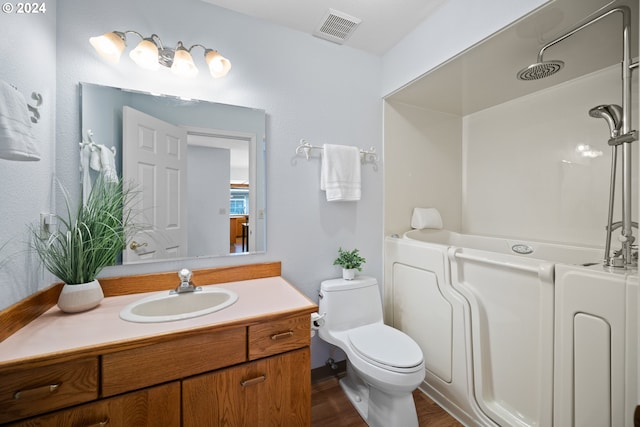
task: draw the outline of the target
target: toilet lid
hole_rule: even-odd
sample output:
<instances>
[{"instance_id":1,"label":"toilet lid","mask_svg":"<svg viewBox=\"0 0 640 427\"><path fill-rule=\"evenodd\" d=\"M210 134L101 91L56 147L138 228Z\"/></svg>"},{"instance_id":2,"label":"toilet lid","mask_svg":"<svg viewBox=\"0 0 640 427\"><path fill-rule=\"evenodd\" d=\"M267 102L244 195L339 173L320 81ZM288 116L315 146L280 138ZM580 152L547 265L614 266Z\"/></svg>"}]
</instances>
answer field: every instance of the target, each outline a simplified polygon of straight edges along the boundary
<instances>
[{"instance_id":1,"label":"toilet lid","mask_svg":"<svg viewBox=\"0 0 640 427\"><path fill-rule=\"evenodd\" d=\"M354 349L361 357L385 366L397 368L410 368L415 367L421 364L423 360L423 354L417 343L407 335L398 330L383 324L372 324L353 329L349 334L349 339Z\"/></svg>"}]
</instances>

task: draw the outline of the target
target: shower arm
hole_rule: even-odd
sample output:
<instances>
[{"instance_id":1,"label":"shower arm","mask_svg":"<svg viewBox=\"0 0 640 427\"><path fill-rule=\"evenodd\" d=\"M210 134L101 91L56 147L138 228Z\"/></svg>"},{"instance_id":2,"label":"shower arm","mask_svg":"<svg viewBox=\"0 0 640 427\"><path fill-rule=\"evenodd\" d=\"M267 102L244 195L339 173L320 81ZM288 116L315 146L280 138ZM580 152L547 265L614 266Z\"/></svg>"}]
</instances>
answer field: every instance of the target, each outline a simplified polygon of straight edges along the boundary
<instances>
[{"instance_id":1,"label":"shower arm","mask_svg":"<svg viewBox=\"0 0 640 427\"><path fill-rule=\"evenodd\" d=\"M622 107L623 111L621 135L609 140L610 145L622 145L622 227L620 239L622 246L622 262L624 267L634 265L632 246L634 241L631 216L632 210L632 193L631 189L632 175L632 142L638 140L638 132L630 130L631 116L631 71L639 65L631 62L630 50L631 9L627 6L618 6L602 13L580 24L542 47L538 54L538 63L543 62L542 58L546 49L557 44L594 23L618 11L622 14L623 22L622 34L623 40L622 77ZM611 265L616 261L610 260L610 253L605 253L606 264ZM607 247L610 247L610 234L607 241ZM607 228L612 228L610 223Z\"/></svg>"},{"instance_id":2,"label":"shower arm","mask_svg":"<svg viewBox=\"0 0 640 427\"><path fill-rule=\"evenodd\" d=\"M620 6L610 10L597 16L594 18L587 20L581 24L579 24L571 30L548 43L541 48L538 54L538 63L543 62L543 55L545 50L563 41L576 33L589 26L597 22L611 14L617 12L621 12L624 16L628 16L630 9L626 6Z\"/></svg>"}]
</instances>

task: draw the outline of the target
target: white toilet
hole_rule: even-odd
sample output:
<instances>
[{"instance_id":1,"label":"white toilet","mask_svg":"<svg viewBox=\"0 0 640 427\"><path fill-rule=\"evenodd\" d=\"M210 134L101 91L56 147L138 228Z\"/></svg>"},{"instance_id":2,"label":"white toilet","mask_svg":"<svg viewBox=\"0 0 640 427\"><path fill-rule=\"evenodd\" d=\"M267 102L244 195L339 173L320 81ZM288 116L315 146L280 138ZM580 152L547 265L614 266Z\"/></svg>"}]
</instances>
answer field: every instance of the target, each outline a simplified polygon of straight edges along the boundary
<instances>
[{"instance_id":1,"label":"white toilet","mask_svg":"<svg viewBox=\"0 0 640 427\"><path fill-rule=\"evenodd\" d=\"M418 420L412 393L425 378L425 368L422 351L415 341L403 332L383 324L382 304L379 290L375 277L358 276L355 280L333 279L322 282L319 297L319 315L323 318L319 324L318 333L321 339L342 349L347 357L347 374L340 382L342 388L360 414L370 427L418 427Z\"/></svg>"}]
</instances>

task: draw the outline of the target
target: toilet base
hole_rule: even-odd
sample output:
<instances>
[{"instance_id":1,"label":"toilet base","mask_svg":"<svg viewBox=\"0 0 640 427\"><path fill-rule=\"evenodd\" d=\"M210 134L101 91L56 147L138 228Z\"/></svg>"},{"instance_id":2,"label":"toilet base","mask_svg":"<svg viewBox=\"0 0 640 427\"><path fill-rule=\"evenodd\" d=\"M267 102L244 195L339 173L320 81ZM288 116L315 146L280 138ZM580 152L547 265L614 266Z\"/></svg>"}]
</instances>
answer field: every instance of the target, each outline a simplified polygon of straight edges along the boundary
<instances>
[{"instance_id":1,"label":"toilet base","mask_svg":"<svg viewBox=\"0 0 640 427\"><path fill-rule=\"evenodd\" d=\"M382 391L365 383L354 371L347 360L347 375L339 381L341 387L354 407L365 421L369 427L419 427L418 418L412 393L392 394Z\"/></svg>"},{"instance_id":2,"label":"toilet base","mask_svg":"<svg viewBox=\"0 0 640 427\"><path fill-rule=\"evenodd\" d=\"M347 375L338 382L354 407L363 419L367 421L368 413L369 387L357 377L353 374L349 374L347 369Z\"/></svg>"}]
</instances>

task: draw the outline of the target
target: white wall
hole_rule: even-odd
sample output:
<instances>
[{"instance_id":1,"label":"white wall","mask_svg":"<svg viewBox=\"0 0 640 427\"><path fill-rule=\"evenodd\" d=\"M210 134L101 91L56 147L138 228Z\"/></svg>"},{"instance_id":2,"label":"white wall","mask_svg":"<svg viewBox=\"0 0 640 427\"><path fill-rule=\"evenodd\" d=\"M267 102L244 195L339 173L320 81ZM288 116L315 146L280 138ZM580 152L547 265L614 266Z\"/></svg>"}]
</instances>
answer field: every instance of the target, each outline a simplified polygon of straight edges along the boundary
<instances>
[{"instance_id":1,"label":"white wall","mask_svg":"<svg viewBox=\"0 0 640 427\"><path fill-rule=\"evenodd\" d=\"M46 286L51 282L52 276L38 268L38 262L28 251L29 234L25 224L39 222L40 212L51 212L53 203L50 194L54 164L55 140L55 94L56 72L55 63L56 1L46 1L46 12L35 15L1 13L2 36L0 40L0 55L3 59L0 68L0 79L16 87L30 105L36 105L31 96L32 92L39 92L43 98L43 103L39 110L41 117L38 123L32 125L32 131L38 143L42 160L31 162L22 162L0 159L0 296L0 310Z\"/></svg>"},{"instance_id":2,"label":"white wall","mask_svg":"<svg viewBox=\"0 0 640 427\"><path fill-rule=\"evenodd\" d=\"M314 144L333 143L375 148L381 153L380 59L368 54L244 16L197 0L169 1L138 0L86 1L58 0L58 101L57 106L58 172L66 183L76 182L78 173L76 147L80 137L78 82L87 82L190 97L263 109L267 111L267 254L106 268L102 276L177 270L183 267L194 268L282 260L283 275L315 302L320 281L341 274L332 264L339 246L347 248L358 247L367 261L363 272L382 280L382 160L375 171L371 165L363 166L363 199L356 203L327 203L319 187L320 162L316 155L309 161L295 156L295 148L302 137ZM212 80L203 69L204 62L195 48L194 58L202 70L195 80L178 79L164 69L154 74L137 68L128 57L129 47L116 67L99 58L88 42L89 37L115 29L132 29L145 34L156 33L168 44L181 40L187 44L200 43L217 49L231 60L233 67L226 79ZM323 365L330 349L316 337L313 342L312 367ZM131 36L129 44L136 44L136 36Z\"/></svg>"},{"instance_id":3,"label":"white wall","mask_svg":"<svg viewBox=\"0 0 640 427\"><path fill-rule=\"evenodd\" d=\"M603 104L621 104L620 67L616 66L464 117L464 160L463 231L474 234L505 236L598 246L604 246L608 204L611 152L607 142L610 136L609 128L605 120L592 118L587 114L590 108ZM586 144L602 152L602 156L593 159L581 156L577 149L580 144ZM618 181L615 221L621 220L621 183ZM632 130L637 127L638 106L637 97L633 97ZM637 195L638 158L634 155L634 176L632 187ZM632 219L637 220L637 203L634 202ZM637 74L633 91L637 94ZM619 160L618 174L623 166ZM612 247L619 248L615 239Z\"/></svg>"},{"instance_id":4,"label":"white wall","mask_svg":"<svg viewBox=\"0 0 640 427\"><path fill-rule=\"evenodd\" d=\"M187 183L193 183L193 185L187 185L188 219L187 253L190 257L205 254L228 254L230 249L229 234L230 223L229 214L230 149L187 145ZM220 213L223 208L225 213Z\"/></svg>"}]
</instances>

